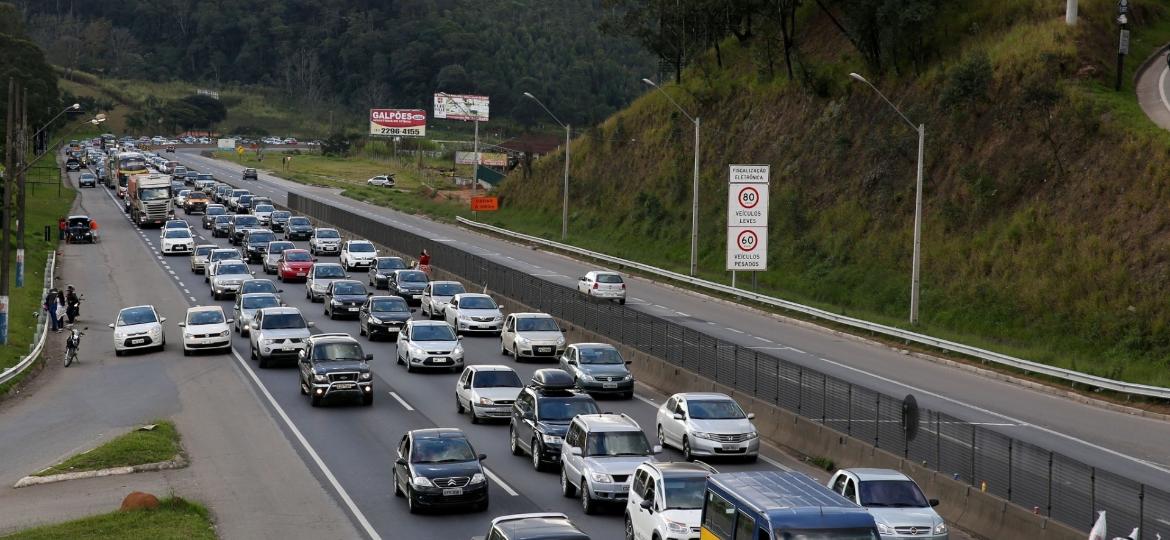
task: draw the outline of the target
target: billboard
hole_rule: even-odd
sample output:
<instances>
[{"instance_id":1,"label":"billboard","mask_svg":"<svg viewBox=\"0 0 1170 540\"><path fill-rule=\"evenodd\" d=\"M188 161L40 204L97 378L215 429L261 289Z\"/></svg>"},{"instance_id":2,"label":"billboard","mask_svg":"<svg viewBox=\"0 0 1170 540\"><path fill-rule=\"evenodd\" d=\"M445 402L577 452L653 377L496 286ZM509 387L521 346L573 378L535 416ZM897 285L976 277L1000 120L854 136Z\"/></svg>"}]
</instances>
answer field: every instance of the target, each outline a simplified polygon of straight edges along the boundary
<instances>
[{"instance_id":1,"label":"billboard","mask_svg":"<svg viewBox=\"0 0 1170 540\"><path fill-rule=\"evenodd\" d=\"M383 136L416 137L425 137L426 123L427 118L425 110L419 109L370 109L370 135Z\"/></svg>"},{"instance_id":2,"label":"billboard","mask_svg":"<svg viewBox=\"0 0 1170 540\"><path fill-rule=\"evenodd\" d=\"M727 260L726 269L734 271L762 271L767 269L768 206L770 165L730 165L727 224Z\"/></svg>"},{"instance_id":3,"label":"billboard","mask_svg":"<svg viewBox=\"0 0 1170 540\"><path fill-rule=\"evenodd\" d=\"M488 153L480 152L480 159L479 164L483 166L503 167L507 166L507 154L501 153ZM457 151L455 155L455 163L462 165L470 165L475 164L475 152Z\"/></svg>"},{"instance_id":4,"label":"billboard","mask_svg":"<svg viewBox=\"0 0 1170 540\"><path fill-rule=\"evenodd\" d=\"M448 94L444 93L435 93L434 98L434 118L441 119L472 121L477 119L483 123L489 120L489 98L485 96Z\"/></svg>"},{"instance_id":5,"label":"billboard","mask_svg":"<svg viewBox=\"0 0 1170 540\"><path fill-rule=\"evenodd\" d=\"M221 150L234 150L236 146L236 139L217 139L217 148Z\"/></svg>"}]
</instances>

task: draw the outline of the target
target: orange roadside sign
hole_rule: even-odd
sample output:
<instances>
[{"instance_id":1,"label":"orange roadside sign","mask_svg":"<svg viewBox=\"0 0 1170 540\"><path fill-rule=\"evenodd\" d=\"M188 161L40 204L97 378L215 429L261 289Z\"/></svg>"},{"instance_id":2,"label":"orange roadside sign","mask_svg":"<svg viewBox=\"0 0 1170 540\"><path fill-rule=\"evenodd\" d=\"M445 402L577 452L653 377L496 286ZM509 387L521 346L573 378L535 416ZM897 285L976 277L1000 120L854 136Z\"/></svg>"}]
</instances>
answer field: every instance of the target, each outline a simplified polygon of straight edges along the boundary
<instances>
[{"instance_id":1,"label":"orange roadside sign","mask_svg":"<svg viewBox=\"0 0 1170 540\"><path fill-rule=\"evenodd\" d=\"M492 196L483 196L479 197L471 197L471 211L494 211L498 210L498 197Z\"/></svg>"}]
</instances>

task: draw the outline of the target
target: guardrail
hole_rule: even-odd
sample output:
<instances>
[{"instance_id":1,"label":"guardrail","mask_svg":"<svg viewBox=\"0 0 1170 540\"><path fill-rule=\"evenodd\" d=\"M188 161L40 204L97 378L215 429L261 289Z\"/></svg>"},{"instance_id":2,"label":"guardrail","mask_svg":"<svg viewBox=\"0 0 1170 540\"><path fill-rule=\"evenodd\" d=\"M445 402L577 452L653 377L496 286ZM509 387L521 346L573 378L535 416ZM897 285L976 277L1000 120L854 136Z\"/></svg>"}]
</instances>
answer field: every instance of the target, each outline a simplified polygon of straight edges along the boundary
<instances>
[{"instance_id":1,"label":"guardrail","mask_svg":"<svg viewBox=\"0 0 1170 540\"><path fill-rule=\"evenodd\" d=\"M37 328L35 334L35 343L28 355L24 357L14 366L3 371L0 375L0 385L7 383L32 365L42 352L47 337L47 317L38 317ZM45 298L52 286L55 267L56 251L51 251L47 259L42 292L39 298Z\"/></svg>"},{"instance_id":2,"label":"guardrail","mask_svg":"<svg viewBox=\"0 0 1170 540\"><path fill-rule=\"evenodd\" d=\"M1119 381L1022 359L927 335L846 316L711 281L693 277L641 263L624 259L470 220L457 216L459 223L536 244L625 267L636 269L643 272L705 289L736 296L877 334L912 342L1008 366L1031 373L1037 373L1063 380L1126 394L1166 399L1170 399L1170 388Z\"/></svg>"}]
</instances>

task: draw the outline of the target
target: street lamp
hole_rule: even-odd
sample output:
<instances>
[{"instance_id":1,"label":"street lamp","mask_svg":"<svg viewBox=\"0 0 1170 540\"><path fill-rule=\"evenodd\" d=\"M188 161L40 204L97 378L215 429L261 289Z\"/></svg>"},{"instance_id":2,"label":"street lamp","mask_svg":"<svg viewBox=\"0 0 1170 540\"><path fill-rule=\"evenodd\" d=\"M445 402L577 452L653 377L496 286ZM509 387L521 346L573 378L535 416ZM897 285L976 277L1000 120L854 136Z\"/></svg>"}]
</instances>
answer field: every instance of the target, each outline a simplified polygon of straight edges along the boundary
<instances>
[{"instance_id":1,"label":"street lamp","mask_svg":"<svg viewBox=\"0 0 1170 540\"><path fill-rule=\"evenodd\" d=\"M473 148L474 158L473 173L472 196L476 193L478 181L478 170L480 159L478 131L479 133L479 121L478 110L472 109L468 109L465 104L449 95L444 92L437 93L449 99L467 114L473 117L474 121L474 137Z\"/></svg>"},{"instance_id":2,"label":"street lamp","mask_svg":"<svg viewBox=\"0 0 1170 540\"><path fill-rule=\"evenodd\" d=\"M77 130L83 123L88 123L96 127L106 121L106 115L99 113L93 118L85 122L80 122L62 136L62 140ZM26 172L38 161L46 155L51 152L56 145L51 145L17 170L17 174L22 174Z\"/></svg>"},{"instance_id":3,"label":"street lamp","mask_svg":"<svg viewBox=\"0 0 1170 540\"><path fill-rule=\"evenodd\" d=\"M561 240L565 242L567 234L568 211L569 197L568 198L569 186L570 156L571 130L569 125L561 122L541 101L532 94L524 91L523 95L533 100L539 105L560 125L565 129L565 165L564 170L563 193L562 223Z\"/></svg>"},{"instance_id":4,"label":"street lamp","mask_svg":"<svg viewBox=\"0 0 1170 540\"><path fill-rule=\"evenodd\" d=\"M692 117L656 83L648 78L643 78L642 82L658 90L686 117L694 124L694 155L693 178L692 213L691 248L690 267L690 275L694 277L697 273L698 206L699 192L700 136L700 118L696 116Z\"/></svg>"},{"instance_id":5,"label":"street lamp","mask_svg":"<svg viewBox=\"0 0 1170 540\"><path fill-rule=\"evenodd\" d=\"M31 138L31 140L35 141L39 135L59 118L63 115L70 111L79 111L81 107L79 103L74 103L61 111L43 126L35 132ZM102 115L103 119L104 122L104 115Z\"/></svg>"},{"instance_id":6,"label":"street lamp","mask_svg":"<svg viewBox=\"0 0 1170 540\"><path fill-rule=\"evenodd\" d=\"M862 76L856 73L850 73L850 77L869 86L913 129L918 133L917 173L914 223L911 288L910 324L918 324L920 286L921 230L923 196L924 152L925 129L924 124L914 124L875 86Z\"/></svg>"}]
</instances>

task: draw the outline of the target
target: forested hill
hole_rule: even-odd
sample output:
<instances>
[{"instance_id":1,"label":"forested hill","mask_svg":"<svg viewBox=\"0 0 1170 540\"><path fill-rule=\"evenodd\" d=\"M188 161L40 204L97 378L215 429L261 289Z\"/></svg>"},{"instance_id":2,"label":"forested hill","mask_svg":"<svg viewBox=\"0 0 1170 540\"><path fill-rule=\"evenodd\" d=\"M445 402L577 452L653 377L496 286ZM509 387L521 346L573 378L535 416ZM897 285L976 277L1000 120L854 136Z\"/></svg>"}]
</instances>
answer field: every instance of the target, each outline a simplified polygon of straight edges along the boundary
<instances>
[{"instance_id":1,"label":"forested hill","mask_svg":"<svg viewBox=\"0 0 1170 540\"><path fill-rule=\"evenodd\" d=\"M228 2L189 0L14 0L25 15L28 32L46 51L51 63L120 79L187 80L212 86L257 84L280 88L298 102L357 108L376 106L427 106L434 91L483 93L492 97L492 113L527 123L539 119L543 113L522 99L526 90L555 105L563 120L577 124L597 122L624 106L640 91L639 78L653 74L654 60L633 41L603 35L597 26L603 12L599 0L512 0L508 1L436 0L235 0Z\"/></svg>"}]
</instances>

